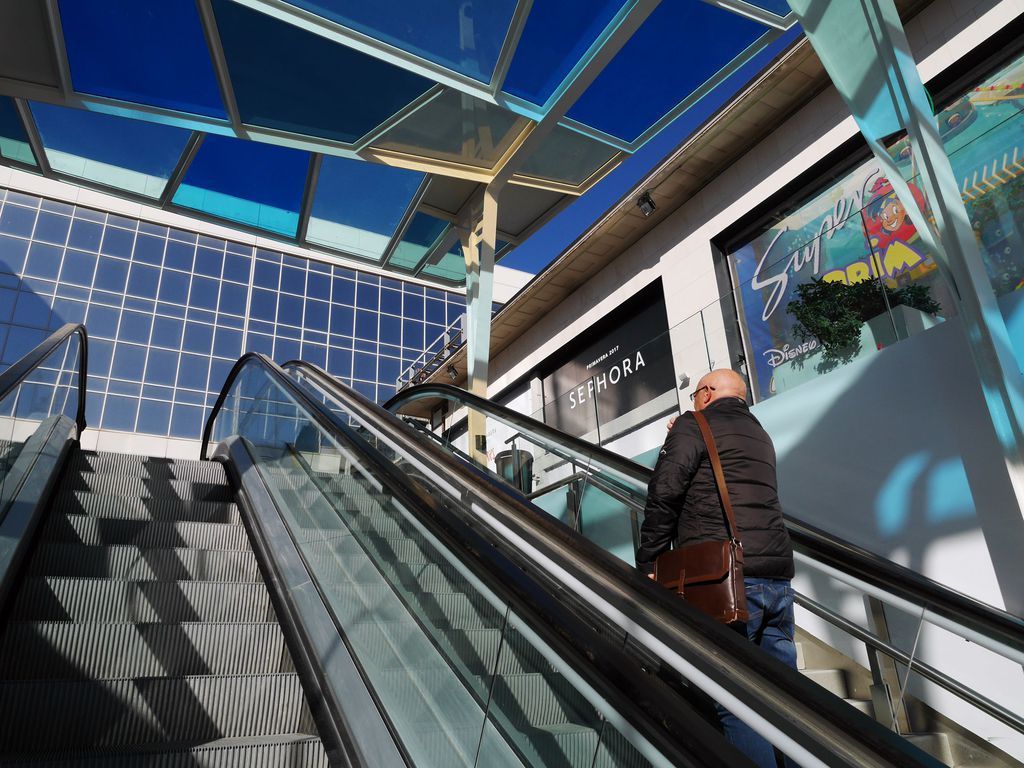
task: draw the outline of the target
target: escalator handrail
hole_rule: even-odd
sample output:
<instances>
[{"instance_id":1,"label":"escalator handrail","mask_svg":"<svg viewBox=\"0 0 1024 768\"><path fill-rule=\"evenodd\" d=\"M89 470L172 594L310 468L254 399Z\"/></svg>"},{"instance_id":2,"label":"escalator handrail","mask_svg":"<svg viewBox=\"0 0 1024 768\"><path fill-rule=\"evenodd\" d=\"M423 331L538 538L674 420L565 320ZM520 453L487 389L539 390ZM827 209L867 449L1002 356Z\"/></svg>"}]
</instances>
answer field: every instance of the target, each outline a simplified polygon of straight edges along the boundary
<instances>
[{"instance_id":1,"label":"escalator handrail","mask_svg":"<svg viewBox=\"0 0 1024 768\"><path fill-rule=\"evenodd\" d=\"M206 458L213 425L239 373L250 363L258 363L273 382L281 386L313 422L344 444L353 439L351 427L342 421L339 416L314 398L278 365L262 353L250 352L243 355L234 365L226 378L224 386L207 420L200 457ZM420 492L408 490L414 486L407 476L373 447L366 443L358 453L370 462L388 478L389 488L404 502L412 501ZM657 721L662 728L671 723L676 733L683 732L685 726L680 724L676 707L666 709ZM458 539L464 547L471 534L466 524ZM642 718L654 722L635 702L629 702ZM369 404L369 408L378 408L373 403L357 403L359 411ZM500 491L501 487L497 480L489 480L491 484ZM438 447L441 456L448 456L447 452ZM417 435L425 442L432 445L432 441ZM403 429L413 430L400 421ZM398 421L391 413L385 415ZM362 397L356 393L349 393L354 397ZM727 760L723 760L723 764L733 765ZM295 361L285 364L294 367ZM338 397L339 401L345 404L344 398ZM458 467L465 466L459 461Z\"/></svg>"},{"instance_id":2,"label":"escalator handrail","mask_svg":"<svg viewBox=\"0 0 1024 768\"><path fill-rule=\"evenodd\" d=\"M573 454L585 455L590 465L623 477L645 489L650 481L650 470L607 449L556 429L542 422L454 386L440 383L431 383L414 386L397 393L384 404L385 409L396 414L401 407L413 401L435 397L441 397L461 402L469 407L496 415L514 426L526 436L540 438L544 443L543 447L563 447ZM572 455L561 458L573 459Z\"/></svg>"},{"instance_id":3,"label":"escalator handrail","mask_svg":"<svg viewBox=\"0 0 1024 768\"><path fill-rule=\"evenodd\" d=\"M795 547L822 563L836 568L901 599L927 608L931 613L969 630L969 634L989 639L991 643L1008 650L1019 659L1024 653L1024 619L960 593L923 575L787 514L785 520ZM383 406L394 414L403 405L418 399L441 397L463 402L468 406L499 416L528 435L533 434L547 441L557 442L572 452L578 451L588 457L591 467L612 469L615 473L629 478L639 487L646 488L650 482L652 470L603 448L564 433L536 420L451 385L432 383L413 387L396 394Z\"/></svg>"},{"instance_id":4,"label":"escalator handrail","mask_svg":"<svg viewBox=\"0 0 1024 768\"><path fill-rule=\"evenodd\" d=\"M789 667L768 656L754 644L693 608L640 574L613 555L535 507L522 496L475 465L469 465L404 423L400 418L347 387L316 366L303 361L290 361L283 366L311 377L315 385L373 431L388 434L405 456L415 456L427 466L430 476L445 478L445 483L459 486L479 520L504 541L503 550L525 561L535 578L546 578L648 648L743 718L761 724L803 764L823 764L822 753L847 765L940 765L867 716L851 711L847 705Z\"/></svg>"},{"instance_id":5,"label":"escalator handrail","mask_svg":"<svg viewBox=\"0 0 1024 768\"><path fill-rule=\"evenodd\" d=\"M78 397L75 421L79 434L86 428L85 409L88 361L88 336L85 325L80 323L67 323L53 333L33 349L0 374L0 401L2 401L32 374L58 348L73 334L77 333L80 337L78 384Z\"/></svg>"}]
</instances>

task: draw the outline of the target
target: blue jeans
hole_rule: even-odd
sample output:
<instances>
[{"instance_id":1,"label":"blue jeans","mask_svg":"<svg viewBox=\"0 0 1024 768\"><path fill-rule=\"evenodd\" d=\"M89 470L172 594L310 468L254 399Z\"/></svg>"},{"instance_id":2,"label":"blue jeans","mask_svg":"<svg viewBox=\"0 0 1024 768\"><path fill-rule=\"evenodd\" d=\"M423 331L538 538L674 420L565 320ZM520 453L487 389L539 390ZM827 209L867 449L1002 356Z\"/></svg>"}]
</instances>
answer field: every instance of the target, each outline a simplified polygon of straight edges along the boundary
<instances>
[{"instance_id":1,"label":"blue jeans","mask_svg":"<svg viewBox=\"0 0 1024 768\"><path fill-rule=\"evenodd\" d=\"M745 626L746 637L777 659L796 669L796 646L794 640L794 594L789 580L746 578L745 583L749 614L749 619ZM724 736L760 768L776 768L777 763L774 749L770 743L722 706L716 705ZM788 758L783 758L786 768L797 768L795 763Z\"/></svg>"}]
</instances>

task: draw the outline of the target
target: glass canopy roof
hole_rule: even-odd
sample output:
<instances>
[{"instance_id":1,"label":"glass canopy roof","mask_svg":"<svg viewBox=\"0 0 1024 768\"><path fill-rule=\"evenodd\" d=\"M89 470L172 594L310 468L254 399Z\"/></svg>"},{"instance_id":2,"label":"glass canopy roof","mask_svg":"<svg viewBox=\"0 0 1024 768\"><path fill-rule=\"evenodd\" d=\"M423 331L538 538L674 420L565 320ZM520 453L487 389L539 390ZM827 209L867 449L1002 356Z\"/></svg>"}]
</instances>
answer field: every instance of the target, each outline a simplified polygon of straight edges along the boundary
<instances>
[{"instance_id":1,"label":"glass canopy roof","mask_svg":"<svg viewBox=\"0 0 1024 768\"><path fill-rule=\"evenodd\" d=\"M383 0L372 4L345 0L61 0L45 4L45 25L0 31L0 43L26 37L51 60L37 76L0 77L0 162L207 218L444 285L465 282L456 226L481 187L500 174L518 188L514 215L498 216L498 234L505 253L688 109L726 102L752 77L751 69L793 39L795 20L784 0L437 0L425 14L420 0ZM526 139L539 125L541 140Z\"/></svg>"}]
</instances>

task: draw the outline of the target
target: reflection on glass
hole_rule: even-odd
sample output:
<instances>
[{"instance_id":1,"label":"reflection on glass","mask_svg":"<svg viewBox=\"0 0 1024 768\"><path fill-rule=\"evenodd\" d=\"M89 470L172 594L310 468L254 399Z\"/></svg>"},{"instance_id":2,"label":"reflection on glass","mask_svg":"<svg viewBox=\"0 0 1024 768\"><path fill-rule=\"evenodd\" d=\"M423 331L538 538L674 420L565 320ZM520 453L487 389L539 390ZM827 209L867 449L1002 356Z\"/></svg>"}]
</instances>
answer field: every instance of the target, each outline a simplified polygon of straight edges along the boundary
<instances>
[{"instance_id":1,"label":"reflection on glass","mask_svg":"<svg viewBox=\"0 0 1024 768\"><path fill-rule=\"evenodd\" d=\"M388 263L389 265L412 272L438 240L449 229L450 223L418 211L414 215L400 241L397 245Z\"/></svg>"},{"instance_id":2,"label":"reflection on glass","mask_svg":"<svg viewBox=\"0 0 1024 768\"><path fill-rule=\"evenodd\" d=\"M486 3L467 4L461 0L442 0L431 4L430 13L425 13L417 0L403 0L386 4L354 3L341 0L293 0L293 4L418 56L483 82L489 82L506 36L516 7L516 0L492 0Z\"/></svg>"},{"instance_id":3,"label":"reflection on glass","mask_svg":"<svg viewBox=\"0 0 1024 768\"><path fill-rule=\"evenodd\" d=\"M188 130L150 122L40 103L31 103L31 110L41 137L50 166L59 173L152 198L159 198L185 147L190 135Z\"/></svg>"},{"instance_id":4,"label":"reflection on glass","mask_svg":"<svg viewBox=\"0 0 1024 768\"><path fill-rule=\"evenodd\" d=\"M0 519L2 519L22 479L19 461L27 441L43 427L59 416L76 419L79 399L78 376L81 338L73 333L66 341L54 350L16 387L0 401Z\"/></svg>"},{"instance_id":5,"label":"reflection on glass","mask_svg":"<svg viewBox=\"0 0 1024 768\"><path fill-rule=\"evenodd\" d=\"M29 143L27 135L16 110L12 99L5 97L0 97L0 156L9 160L34 166L37 165Z\"/></svg>"},{"instance_id":6,"label":"reflection on glass","mask_svg":"<svg viewBox=\"0 0 1024 768\"><path fill-rule=\"evenodd\" d=\"M314 33L296 24L284 23L270 15L230 0L212 0L218 28L242 121L247 124L352 143L369 133L424 94L434 85L432 80ZM379 8L376 4L350 3L352 7ZM391 14L392 4L380 4L379 10Z\"/></svg>"},{"instance_id":7,"label":"reflection on glass","mask_svg":"<svg viewBox=\"0 0 1024 768\"><path fill-rule=\"evenodd\" d=\"M465 259L460 243L456 242L452 249L445 253L436 264L430 264L424 268L423 274L458 283L464 283L466 276L466 268Z\"/></svg>"},{"instance_id":8,"label":"reflection on glass","mask_svg":"<svg viewBox=\"0 0 1024 768\"><path fill-rule=\"evenodd\" d=\"M490 169L505 153L513 141L527 125L527 120L499 107L450 88L417 110L374 142L373 147L415 154Z\"/></svg>"},{"instance_id":9,"label":"reflection on glass","mask_svg":"<svg viewBox=\"0 0 1024 768\"><path fill-rule=\"evenodd\" d=\"M750 348L752 386L760 400L790 388L831 369L928 328L955 313L956 302L917 230L925 223L914 220L914 207L898 199L878 163L872 159L795 209L766 232L731 253L728 260L739 288L737 298ZM936 120L979 243L983 259L1008 321L1012 324L1020 286L1024 284L1024 195L1024 145L1021 141L1023 58L1018 60L938 111ZM856 286L873 280L877 289L859 292L865 297L855 308L863 325L859 342L844 355L828 355L820 339L800 332L789 302L806 300L815 279ZM889 146L889 152L908 182L916 204L927 207L906 138Z\"/></svg>"},{"instance_id":10,"label":"reflection on glass","mask_svg":"<svg viewBox=\"0 0 1024 768\"><path fill-rule=\"evenodd\" d=\"M423 179L425 174L387 166L329 156L324 156L319 174L306 235L307 240L377 261L381 258L390 240Z\"/></svg>"},{"instance_id":11,"label":"reflection on glass","mask_svg":"<svg viewBox=\"0 0 1024 768\"><path fill-rule=\"evenodd\" d=\"M527 158L520 171L520 175L579 186L603 169L619 152L615 148L562 126L557 126L545 142Z\"/></svg>"}]
</instances>

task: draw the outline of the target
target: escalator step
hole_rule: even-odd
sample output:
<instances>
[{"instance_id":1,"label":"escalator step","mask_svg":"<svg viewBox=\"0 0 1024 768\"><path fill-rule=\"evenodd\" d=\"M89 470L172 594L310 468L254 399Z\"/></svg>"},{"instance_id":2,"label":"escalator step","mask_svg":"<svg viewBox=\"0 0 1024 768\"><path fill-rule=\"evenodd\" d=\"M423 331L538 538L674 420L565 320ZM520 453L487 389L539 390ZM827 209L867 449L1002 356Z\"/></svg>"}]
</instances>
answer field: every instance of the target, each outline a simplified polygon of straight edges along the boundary
<instances>
[{"instance_id":1,"label":"escalator step","mask_svg":"<svg viewBox=\"0 0 1024 768\"><path fill-rule=\"evenodd\" d=\"M107 518L168 521L187 521L236 524L241 522L238 508L234 503L185 501L160 498L135 498L106 496L82 490L76 491L64 490L54 497L54 514L76 514Z\"/></svg>"},{"instance_id":2,"label":"escalator step","mask_svg":"<svg viewBox=\"0 0 1024 768\"><path fill-rule=\"evenodd\" d=\"M53 515L43 527L43 538L53 541L78 542L94 546L113 545L132 545L147 548L173 548L178 547L226 550L244 550L250 547L244 526L235 524L131 520L118 519L80 515Z\"/></svg>"},{"instance_id":3,"label":"escalator step","mask_svg":"<svg viewBox=\"0 0 1024 768\"><path fill-rule=\"evenodd\" d=\"M145 623L210 621L215 622L260 622L276 620L267 589L263 584L183 581L175 582L136 582L108 579L54 578L26 578L14 603L12 617L16 620L45 621L98 621L113 622L136 621Z\"/></svg>"},{"instance_id":4,"label":"escalator step","mask_svg":"<svg viewBox=\"0 0 1024 768\"><path fill-rule=\"evenodd\" d=\"M0 639L0 680L107 678L199 675L264 674L294 671L281 629L277 623L198 623L164 624L43 622L10 622Z\"/></svg>"},{"instance_id":5,"label":"escalator step","mask_svg":"<svg viewBox=\"0 0 1024 768\"><path fill-rule=\"evenodd\" d=\"M203 741L214 739L302 732L309 723L299 679L295 674L240 676L200 676L168 678L107 679L80 681L6 681L0 684L0 740L8 753L120 747Z\"/></svg>"},{"instance_id":6,"label":"escalator step","mask_svg":"<svg viewBox=\"0 0 1024 768\"><path fill-rule=\"evenodd\" d=\"M558 674L527 673L501 676L495 681L492 697L492 706L505 713L513 723L526 723L533 726L561 725L567 723L591 725L599 721L597 713L581 694Z\"/></svg>"},{"instance_id":7,"label":"escalator step","mask_svg":"<svg viewBox=\"0 0 1024 768\"><path fill-rule=\"evenodd\" d=\"M226 479L223 467L219 462L156 458L132 455L78 451L71 460L71 468L74 472L88 476L94 474L121 474L127 476L200 481L198 482L224 483Z\"/></svg>"},{"instance_id":8,"label":"escalator step","mask_svg":"<svg viewBox=\"0 0 1024 768\"><path fill-rule=\"evenodd\" d=\"M161 478L150 478L114 473L87 473L69 476L65 487L71 490L86 490L100 495L137 498L165 498L183 500L227 503L234 500L234 492L222 479L215 482Z\"/></svg>"},{"instance_id":9,"label":"escalator step","mask_svg":"<svg viewBox=\"0 0 1024 768\"><path fill-rule=\"evenodd\" d=\"M57 541L43 541L34 555L28 573L37 576L117 578L135 581L153 580L168 581L219 581L240 582L261 581L257 560L251 551L237 550L206 550L191 548L146 549L135 546L97 546Z\"/></svg>"},{"instance_id":10,"label":"escalator step","mask_svg":"<svg viewBox=\"0 0 1024 768\"><path fill-rule=\"evenodd\" d=\"M41 761L34 759L5 761L5 765L14 768L194 768L279 768L329 768L328 757L319 739L305 734L280 734L275 736L219 740L192 745L171 745L154 752L137 752L131 753L108 751L78 752L71 756Z\"/></svg>"}]
</instances>

